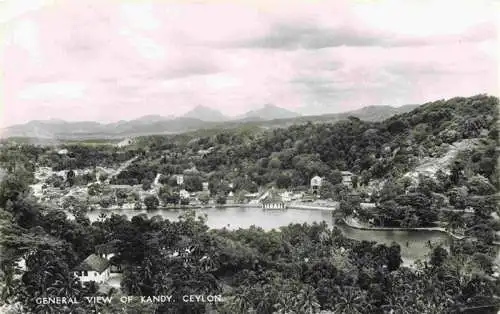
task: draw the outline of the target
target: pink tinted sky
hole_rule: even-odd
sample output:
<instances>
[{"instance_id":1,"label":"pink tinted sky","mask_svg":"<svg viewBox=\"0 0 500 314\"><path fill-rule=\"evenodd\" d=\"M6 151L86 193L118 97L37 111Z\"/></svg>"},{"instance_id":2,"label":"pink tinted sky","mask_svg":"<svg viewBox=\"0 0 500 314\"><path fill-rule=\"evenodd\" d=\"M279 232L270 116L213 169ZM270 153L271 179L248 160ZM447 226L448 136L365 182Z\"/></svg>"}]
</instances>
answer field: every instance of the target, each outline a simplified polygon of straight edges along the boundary
<instances>
[{"instance_id":1,"label":"pink tinted sky","mask_svg":"<svg viewBox=\"0 0 500 314\"><path fill-rule=\"evenodd\" d=\"M2 125L11 125L37 119L93 120L106 122L135 118L146 114L180 115L197 105L205 105L219 110L228 115L236 115L269 103L307 114L345 111L375 104L401 105L457 96L468 96L479 93L498 94L499 7L496 0L410 0L260 1L184 1L2 0L0 4L0 93Z\"/></svg>"}]
</instances>

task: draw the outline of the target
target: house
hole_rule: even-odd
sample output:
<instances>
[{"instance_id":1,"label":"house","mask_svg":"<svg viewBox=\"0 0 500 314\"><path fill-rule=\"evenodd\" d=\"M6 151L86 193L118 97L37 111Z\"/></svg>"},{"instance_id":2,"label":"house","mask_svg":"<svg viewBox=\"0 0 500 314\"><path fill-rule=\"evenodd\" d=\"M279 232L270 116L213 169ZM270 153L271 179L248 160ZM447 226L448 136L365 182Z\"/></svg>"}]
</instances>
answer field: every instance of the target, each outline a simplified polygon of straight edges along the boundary
<instances>
[{"instance_id":1,"label":"house","mask_svg":"<svg viewBox=\"0 0 500 314\"><path fill-rule=\"evenodd\" d=\"M180 193L180 197L183 199L188 199L190 197L190 193L184 189L183 189L178 193Z\"/></svg>"},{"instance_id":2,"label":"house","mask_svg":"<svg viewBox=\"0 0 500 314\"><path fill-rule=\"evenodd\" d=\"M341 171L342 179L342 184L344 184L346 186L351 188L352 186L352 179L353 173L352 173L348 171Z\"/></svg>"},{"instance_id":3,"label":"house","mask_svg":"<svg viewBox=\"0 0 500 314\"><path fill-rule=\"evenodd\" d=\"M183 171L183 174L189 175L190 174L198 174L199 172L196 167L197 166L194 166L190 168Z\"/></svg>"},{"instance_id":4,"label":"house","mask_svg":"<svg viewBox=\"0 0 500 314\"><path fill-rule=\"evenodd\" d=\"M322 184L323 178L319 177L320 176L316 176L312 178L310 182L311 189L313 194L318 194L319 192L319 190Z\"/></svg>"},{"instance_id":5,"label":"house","mask_svg":"<svg viewBox=\"0 0 500 314\"><path fill-rule=\"evenodd\" d=\"M60 155L64 155L68 154L69 150L68 152L68 149L62 149L58 151L59 156Z\"/></svg>"},{"instance_id":6,"label":"house","mask_svg":"<svg viewBox=\"0 0 500 314\"><path fill-rule=\"evenodd\" d=\"M286 209L286 205L281 196L274 192L270 192L262 201L261 199L262 208L265 209Z\"/></svg>"},{"instance_id":7,"label":"house","mask_svg":"<svg viewBox=\"0 0 500 314\"><path fill-rule=\"evenodd\" d=\"M13 279L21 279L23 273L27 271L28 270L26 264L26 258L24 257L22 257L17 260L16 259L15 265L17 269L13 276Z\"/></svg>"},{"instance_id":8,"label":"house","mask_svg":"<svg viewBox=\"0 0 500 314\"><path fill-rule=\"evenodd\" d=\"M182 185L184 182L184 176L182 175L175 175L177 183L177 185Z\"/></svg>"},{"instance_id":9,"label":"house","mask_svg":"<svg viewBox=\"0 0 500 314\"><path fill-rule=\"evenodd\" d=\"M191 254L196 248L191 238L190 238L186 236L180 236L180 240L176 243L175 247L179 248L178 250L172 251L168 250L167 252L167 256L171 258L188 258Z\"/></svg>"},{"instance_id":10,"label":"house","mask_svg":"<svg viewBox=\"0 0 500 314\"><path fill-rule=\"evenodd\" d=\"M374 203L369 203L363 202L359 204L362 209L371 209L376 208L376 204Z\"/></svg>"},{"instance_id":11,"label":"house","mask_svg":"<svg viewBox=\"0 0 500 314\"><path fill-rule=\"evenodd\" d=\"M123 140L116 144L117 147L125 147L133 144L133 140L129 138L127 138Z\"/></svg>"},{"instance_id":12,"label":"house","mask_svg":"<svg viewBox=\"0 0 500 314\"><path fill-rule=\"evenodd\" d=\"M204 192L208 192L209 190L209 183L207 182L203 182L202 185L202 189Z\"/></svg>"},{"instance_id":13,"label":"house","mask_svg":"<svg viewBox=\"0 0 500 314\"><path fill-rule=\"evenodd\" d=\"M117 258L115 254L118 250L118 246L119 242L118 240L114 240L107 243L96 246L95 250L97 255L102 258L108 260L110 269L110 273L121 273L122 267L122 266L117 260Z\"/></svg>"},{"instance_id":14,"label":"house","mask_svg":"<svg viewBox=\"0 0 500 314\"><path fill-rule=\"evenodd\" d=\"M226 204L234 204L235 202L235 197L233 192L232 191L230 192L229 193L226 199Z\"/></svg>"},{"instance_id":15,"label":"house","mask_svg":"<svg viewBox=\"0 0 500 314\"><path fill-rule=\"evenodd\" d=\"M100 284L105 282L109 279L110 273L110 264L108 260L96 254L90 254L81 264L75 268L74 273L77 278L79 278L82 283L91 282L93 281Z\"/></svg>"},{"instance_id":16,"label":"house","mask_svg":"<svg viewBox=\"0 0 500 314\"><path fill-rule=\"evenodd\" d=\"M286 191L280 194L281 197L284 202L288 202L292 201L292 192L288 191Z\"/></svg>"}]
</instances>

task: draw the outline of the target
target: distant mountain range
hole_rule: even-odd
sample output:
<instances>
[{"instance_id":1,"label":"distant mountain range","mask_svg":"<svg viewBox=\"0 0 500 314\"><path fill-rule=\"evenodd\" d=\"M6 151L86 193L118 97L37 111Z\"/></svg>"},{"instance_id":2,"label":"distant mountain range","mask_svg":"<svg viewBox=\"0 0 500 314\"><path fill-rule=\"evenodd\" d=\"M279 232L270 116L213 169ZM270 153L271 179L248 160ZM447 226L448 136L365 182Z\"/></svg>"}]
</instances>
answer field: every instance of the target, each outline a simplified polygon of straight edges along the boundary
<instances>
[{"instance_id":1,"label":"distant mountain range","mask_svg":"<svg viewBox=\"0 0 500 314\"><path fill-rule=\"evenodd\" d=\"M1 138L13 137L68 140L89 139L111 139L158 134L171 134L210 128L232 128L247 124L259 126L264 128L283 127L293 124L310 122L333 122L353 116L366 121L381 121L399 113L409 112L419 105L409 105L400 107L382 106L369 106L354 111L336 114L329 114L313 116L302 116L297 113L272 105L266 105L261 108L233 118L229 117L214 109L199 105L180 117L153 115L149 115L128 121L120 121L106 124L88 121L80 122L68 122L61 120L31 121L25 124L15 125L2 129L0 133Z\"/></svg>"},{"instance_id":2,"label":"distant mountain range","mask_svg":"<svg viewBox=\"0 0 500 314\"><path fill-rule=\"evenodd\" d=\"M182 116L182 117L187 118L196 119L208 122L220 122L229 120L231 120L219 111L205 106L197 106L191 110Z\"/></svg>"},{"instance_id":3,"label":"distant mountain range","mask_svg":"<svg viewBox=\"0 0 500 314\"><path fill-rule=\"evenodd\" d=\"M266 120L285 119L297 118L301 116L300 114L293 112L283 108L268 104L267 103L264 107L259 109L250 111L245 114L236 118L239 120L252 121Z\"/></svg>"}]
</instances>

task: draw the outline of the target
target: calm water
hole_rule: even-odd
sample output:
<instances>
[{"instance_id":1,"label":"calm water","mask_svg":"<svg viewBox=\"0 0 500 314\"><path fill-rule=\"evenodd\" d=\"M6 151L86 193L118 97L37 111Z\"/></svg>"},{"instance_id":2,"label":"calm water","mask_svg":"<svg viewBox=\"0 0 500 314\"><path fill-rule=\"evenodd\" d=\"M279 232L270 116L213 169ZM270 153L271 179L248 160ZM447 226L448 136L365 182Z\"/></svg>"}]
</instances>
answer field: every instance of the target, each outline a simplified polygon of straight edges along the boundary
<instances>
[{"instance_id":1,"label":"calm water","mask_svg":"<svg viewBox=\"0 0 500 314\"><path fill-rule=\"evenodd\" d=\"M225 227L229 229L248 228L253 225L268 230L285 226L291 223L308 223L325 221L330 225L333 223L331 211L307 210L288 209L283 211L277 210L264 210L260 208L248 208L232 207L230 208L209 208L195 209L197 215L207 214L207 224L210 228L219 229ZM146 214L149 218L160 214L164 219L175 220L185 211L173 209L165 210L160 209L151 211L126 209L112 212L121 215L126 215L129 219L135 215ZM110 215L110 212L105 210L89 212L87 215L91 221L95 221L99 219L99 214L104 213Z\"/></svg>"},{"instance_id":2,"label":"calm water","mask_svg":"<svg viewBox=\"0 0 500 314\"><path fill-rule=\"evenodd\" d=\"M223 208L219 209L213 208L195 209L198 215L207 214L207 224L210 228L217 229L225 227L229 229L248 228L253 225L269 230L293 223L309 223L325 221L331 226L334 224L331 211L299 209L288 209L283 211L277 210L265 210L258 208ZM379 243L390 244L395 241L401 246L403 259L406 265L417 259L425 259L429 251L429 241L432 246L439 244L448 247L451 242L451 237L442 232L436 231L382 231L360 230L345 226L338 226L346 237L360 241L375 241ZM113 212L121 215L125 215L129 218L141 214L146 214L149 218L160 214L164 219L177 220L183 210L159 210L152 211L140 210L118 210ZM88 217L92 221L98 220L101 213L110 215L110 211L102 210L88 213Z\"/></svg>"}]
</instances>

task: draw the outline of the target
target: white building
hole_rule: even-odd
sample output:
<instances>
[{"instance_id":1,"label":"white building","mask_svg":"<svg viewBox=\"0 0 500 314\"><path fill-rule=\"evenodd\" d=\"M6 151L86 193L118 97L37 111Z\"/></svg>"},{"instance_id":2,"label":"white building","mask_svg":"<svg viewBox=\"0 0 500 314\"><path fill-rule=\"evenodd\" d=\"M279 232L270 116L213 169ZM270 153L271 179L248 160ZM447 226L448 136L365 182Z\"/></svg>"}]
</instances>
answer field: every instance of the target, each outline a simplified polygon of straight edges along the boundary
<instances>
[{"instance_id":1,"label":"white building","mask_svg":"<svg viewBox=\"0 0 500 314\"><path fill-rule=\"evenodd\" d=\"M190 197L190 193L184 189L180 190L180 197L184 199L186 199Z\"/></svg>"},{"instance_id":2,"label":"white building","mask_svg":"<svg viewBox=\"0 0 500 314\"><path fill-rule=\"evenodd\" d=\"M374 203L369 203L363 202L359 204L362 209L371 209L376 208L376 204Z\"/></svg>"},{"instance_id":3,"label":"white building","mask_svg":"<svg viewBox=\"0 0 500 314\"><path fill-rule=\"evenodd\" d=\"M280 195L282 199L284 202L288 202L292 201L292 196L293 198L292 192L286 191L280 194Z\"/></svg>"},{"instance_id":4,"label":"white building","mask_svg":"<svg viewBox=\"0 0 500 314\"><path fill-rule=\"evenodd\" d=\"M123 140L116 144L117 147L125 147L133 144L133 140L129 138L127 138Z\"/></svg>"},{"instance_id":5,"label":"white building","mask_svg":"<svg viewBox=\"0 0 500 314\"><path fill-rule=\"evenodd\" d=\"M110 264L108 260L95 254L93 254L88 257L76 268L74 272L75 276L79 278L82 283L90 282L93 281L99 284L106 282L109 278L110 274Z\"/></svg>"},{"instance_id":6,"label":"white building","mask_svg":"<svg viewBox=\"0 0 500 314\"><path fill-rule=\"evenodd\" d=\"M348 171L343 171L341 172L342 178L342 183L347 186L350 187L352 187L352 179L353 173L352 173Z\"/></svg>"},{"instance_id":7,"label":"white building","mask_svg":"<svg viewBox=\"0 0 500 314\"><path fill-rule=\"evenodd\" d=\"M310 182L312 192L316 194L319 193L319 190L322 184L323 178L319 177L320 176L316 176L312 178Z\"/></svg>"},{"instance_id":8,"label":"white building","mask_svg":"<svg viewBox=\"0 0 500 314\"><path fill-rule=\"evenodd\" d=\"M182 185L184 182L184 176L182 175L176 175L177 186L178 185Z\"/></svg>"}]
</instances>

